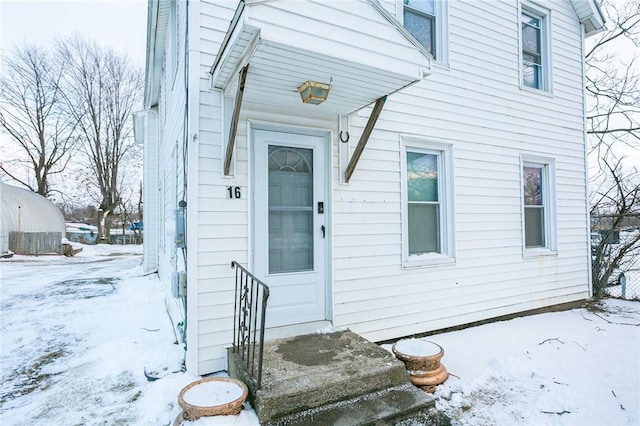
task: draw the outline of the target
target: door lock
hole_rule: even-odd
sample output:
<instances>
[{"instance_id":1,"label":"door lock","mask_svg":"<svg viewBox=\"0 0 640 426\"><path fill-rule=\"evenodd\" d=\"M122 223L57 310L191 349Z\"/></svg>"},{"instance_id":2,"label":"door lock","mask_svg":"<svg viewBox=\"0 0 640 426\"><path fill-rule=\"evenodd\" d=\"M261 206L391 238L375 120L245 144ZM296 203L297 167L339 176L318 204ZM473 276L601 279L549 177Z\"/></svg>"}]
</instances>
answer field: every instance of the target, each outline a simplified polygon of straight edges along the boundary
<instances>
[{"instance_id":1,"label":"door lock","mask_svg":"<svg viewBox=\"0 0 640 426\"><path fill-rule=\"evenodd\" d=\"M317 213L319 214L323 214L324 212L324 202L318 202L317 209Z\"/></svg>"}]
</instances>

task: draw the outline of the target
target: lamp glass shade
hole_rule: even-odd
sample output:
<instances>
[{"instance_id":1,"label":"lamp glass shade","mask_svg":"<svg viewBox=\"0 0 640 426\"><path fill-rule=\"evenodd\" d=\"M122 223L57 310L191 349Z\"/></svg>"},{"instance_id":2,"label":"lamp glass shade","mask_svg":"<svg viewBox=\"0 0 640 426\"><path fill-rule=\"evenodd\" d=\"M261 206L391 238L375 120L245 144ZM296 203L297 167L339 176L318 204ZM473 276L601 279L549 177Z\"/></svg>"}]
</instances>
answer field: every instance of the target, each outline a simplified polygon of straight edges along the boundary
<instances>
[{"instance_id":1,"label":"lamp glass shade","mask_svg":"<svg viewBox=\"0 0 640 426\"><path fill-rule=\"evenodd\" d=\"M317 105L327 100L331 86L328 84L315 82L311 81L308 81L298 88L298 92L299 92L303 103Z\"/></svg>"}]
</instances>

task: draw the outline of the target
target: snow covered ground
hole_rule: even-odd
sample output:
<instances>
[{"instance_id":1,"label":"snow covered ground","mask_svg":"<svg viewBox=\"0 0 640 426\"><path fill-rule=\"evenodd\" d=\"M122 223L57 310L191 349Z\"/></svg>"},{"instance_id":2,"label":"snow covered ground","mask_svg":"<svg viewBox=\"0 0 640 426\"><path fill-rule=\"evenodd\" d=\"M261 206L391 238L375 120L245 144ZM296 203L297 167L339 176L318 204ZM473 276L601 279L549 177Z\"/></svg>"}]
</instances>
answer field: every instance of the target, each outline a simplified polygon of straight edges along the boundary
<instances>
[{"instance_id":1,"label":"snow covered ground","mask_svg":"<svg viewBox=\"0 0 640 426\"><path fill-rule=\"evenodd\" d=\"M461 331L433 336L429 338L445 348L445 355L442 362L454 376L436 390L437 405L459 424L540 425L640 425L640 303L616 300L606 300L590 310L584 309L544 314L485 325Z\"/></svg>"},{"instance_id":2,"label":"snow covered ground","mask_svg":"<svg viewBox=\"0 0 640 426\"><path fill-rule=\"evenodd\" d=\"M82 252L72 258L56 256L21 256L0 260L1 292L0 296L2 341L0 353L1 376L0 389L0 422L3 426L24 425L168 425L180 411L177 402L177 395L184 386L199 378L182 373L183 348L177 345L165 309L163 292L156 276L140 276L141 246L85 246ZM164 378L150 383L145 376L145 369L150 375ZM255 422L255 413L247 412L242 416ZM218 425L229 425L228 421L218 420Z\"/></svg>"},{"instance_id":3,"label":"snow covered ground","mask_svg":"<svg viewBox=\"0 0 640 426\"><path fill-rule=\"evenodd\" d=\"M17 256L0 261L1 349L0 422L3 426L26 425L170 425L180 411L176 397L183 387L199 378L181 372L183 350L175 341L164 306L164 294L156 276L140 276L141 248L137 246L101 246L87 246L74 258ZM452 418L454 424L469 425L636 425L640 423L640 302L607 300L592 308L545 314L490 324L428 338L445 348L443 363L454 376L436 389L437 406ZM255 414L248 405L240 415L232 417L203 418L188 425L258 425ZM144 371L160 379L148 382Z\"/></svg>"}]
</instances>

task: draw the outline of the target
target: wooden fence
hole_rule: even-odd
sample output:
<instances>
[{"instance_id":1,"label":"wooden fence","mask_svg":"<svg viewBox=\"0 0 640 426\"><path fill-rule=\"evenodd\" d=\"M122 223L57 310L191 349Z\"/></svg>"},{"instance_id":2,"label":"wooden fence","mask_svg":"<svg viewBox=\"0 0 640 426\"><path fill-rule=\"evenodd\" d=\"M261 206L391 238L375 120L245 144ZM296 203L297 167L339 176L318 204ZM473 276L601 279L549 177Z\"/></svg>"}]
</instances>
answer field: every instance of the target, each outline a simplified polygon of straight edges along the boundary
<instances>
[{"instance_id":1,"label":"wooden fence","mask_svg":"<svg viewBox=\"0 0 640 426\"><path fill-rule=\"evenodd\" d=\"M33 255L48 254L62 254L62 246L61 242L62 236L60 232L36 232L32 233L16 232L9 232L9 250L17 254Z\"/></svg>"}]
</instances>

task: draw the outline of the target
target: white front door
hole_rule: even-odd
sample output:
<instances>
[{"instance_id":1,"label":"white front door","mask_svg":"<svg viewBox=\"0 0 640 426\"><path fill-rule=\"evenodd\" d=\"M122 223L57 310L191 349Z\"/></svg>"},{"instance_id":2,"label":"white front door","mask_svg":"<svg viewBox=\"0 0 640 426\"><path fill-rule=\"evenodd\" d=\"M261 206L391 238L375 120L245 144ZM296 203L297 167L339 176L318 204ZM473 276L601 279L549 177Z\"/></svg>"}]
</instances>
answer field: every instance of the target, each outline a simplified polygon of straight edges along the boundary
<instances>
[{"instance_id":1,"label":"white front door","mask_svg":"<svg viewBox=\"0 0 640 426\"><path fill-rule=\"evenodd\" d=\"M256 275L268 285L271 292L268 302L266 322L268 327L279 327L326 320L327 293L326 278L327 209L328 205L325 178L325 156L326 138L321 136L256 129L253 134L255 154L254 195L255 241L254 264Z\"/></svg>"}]
</instances>

